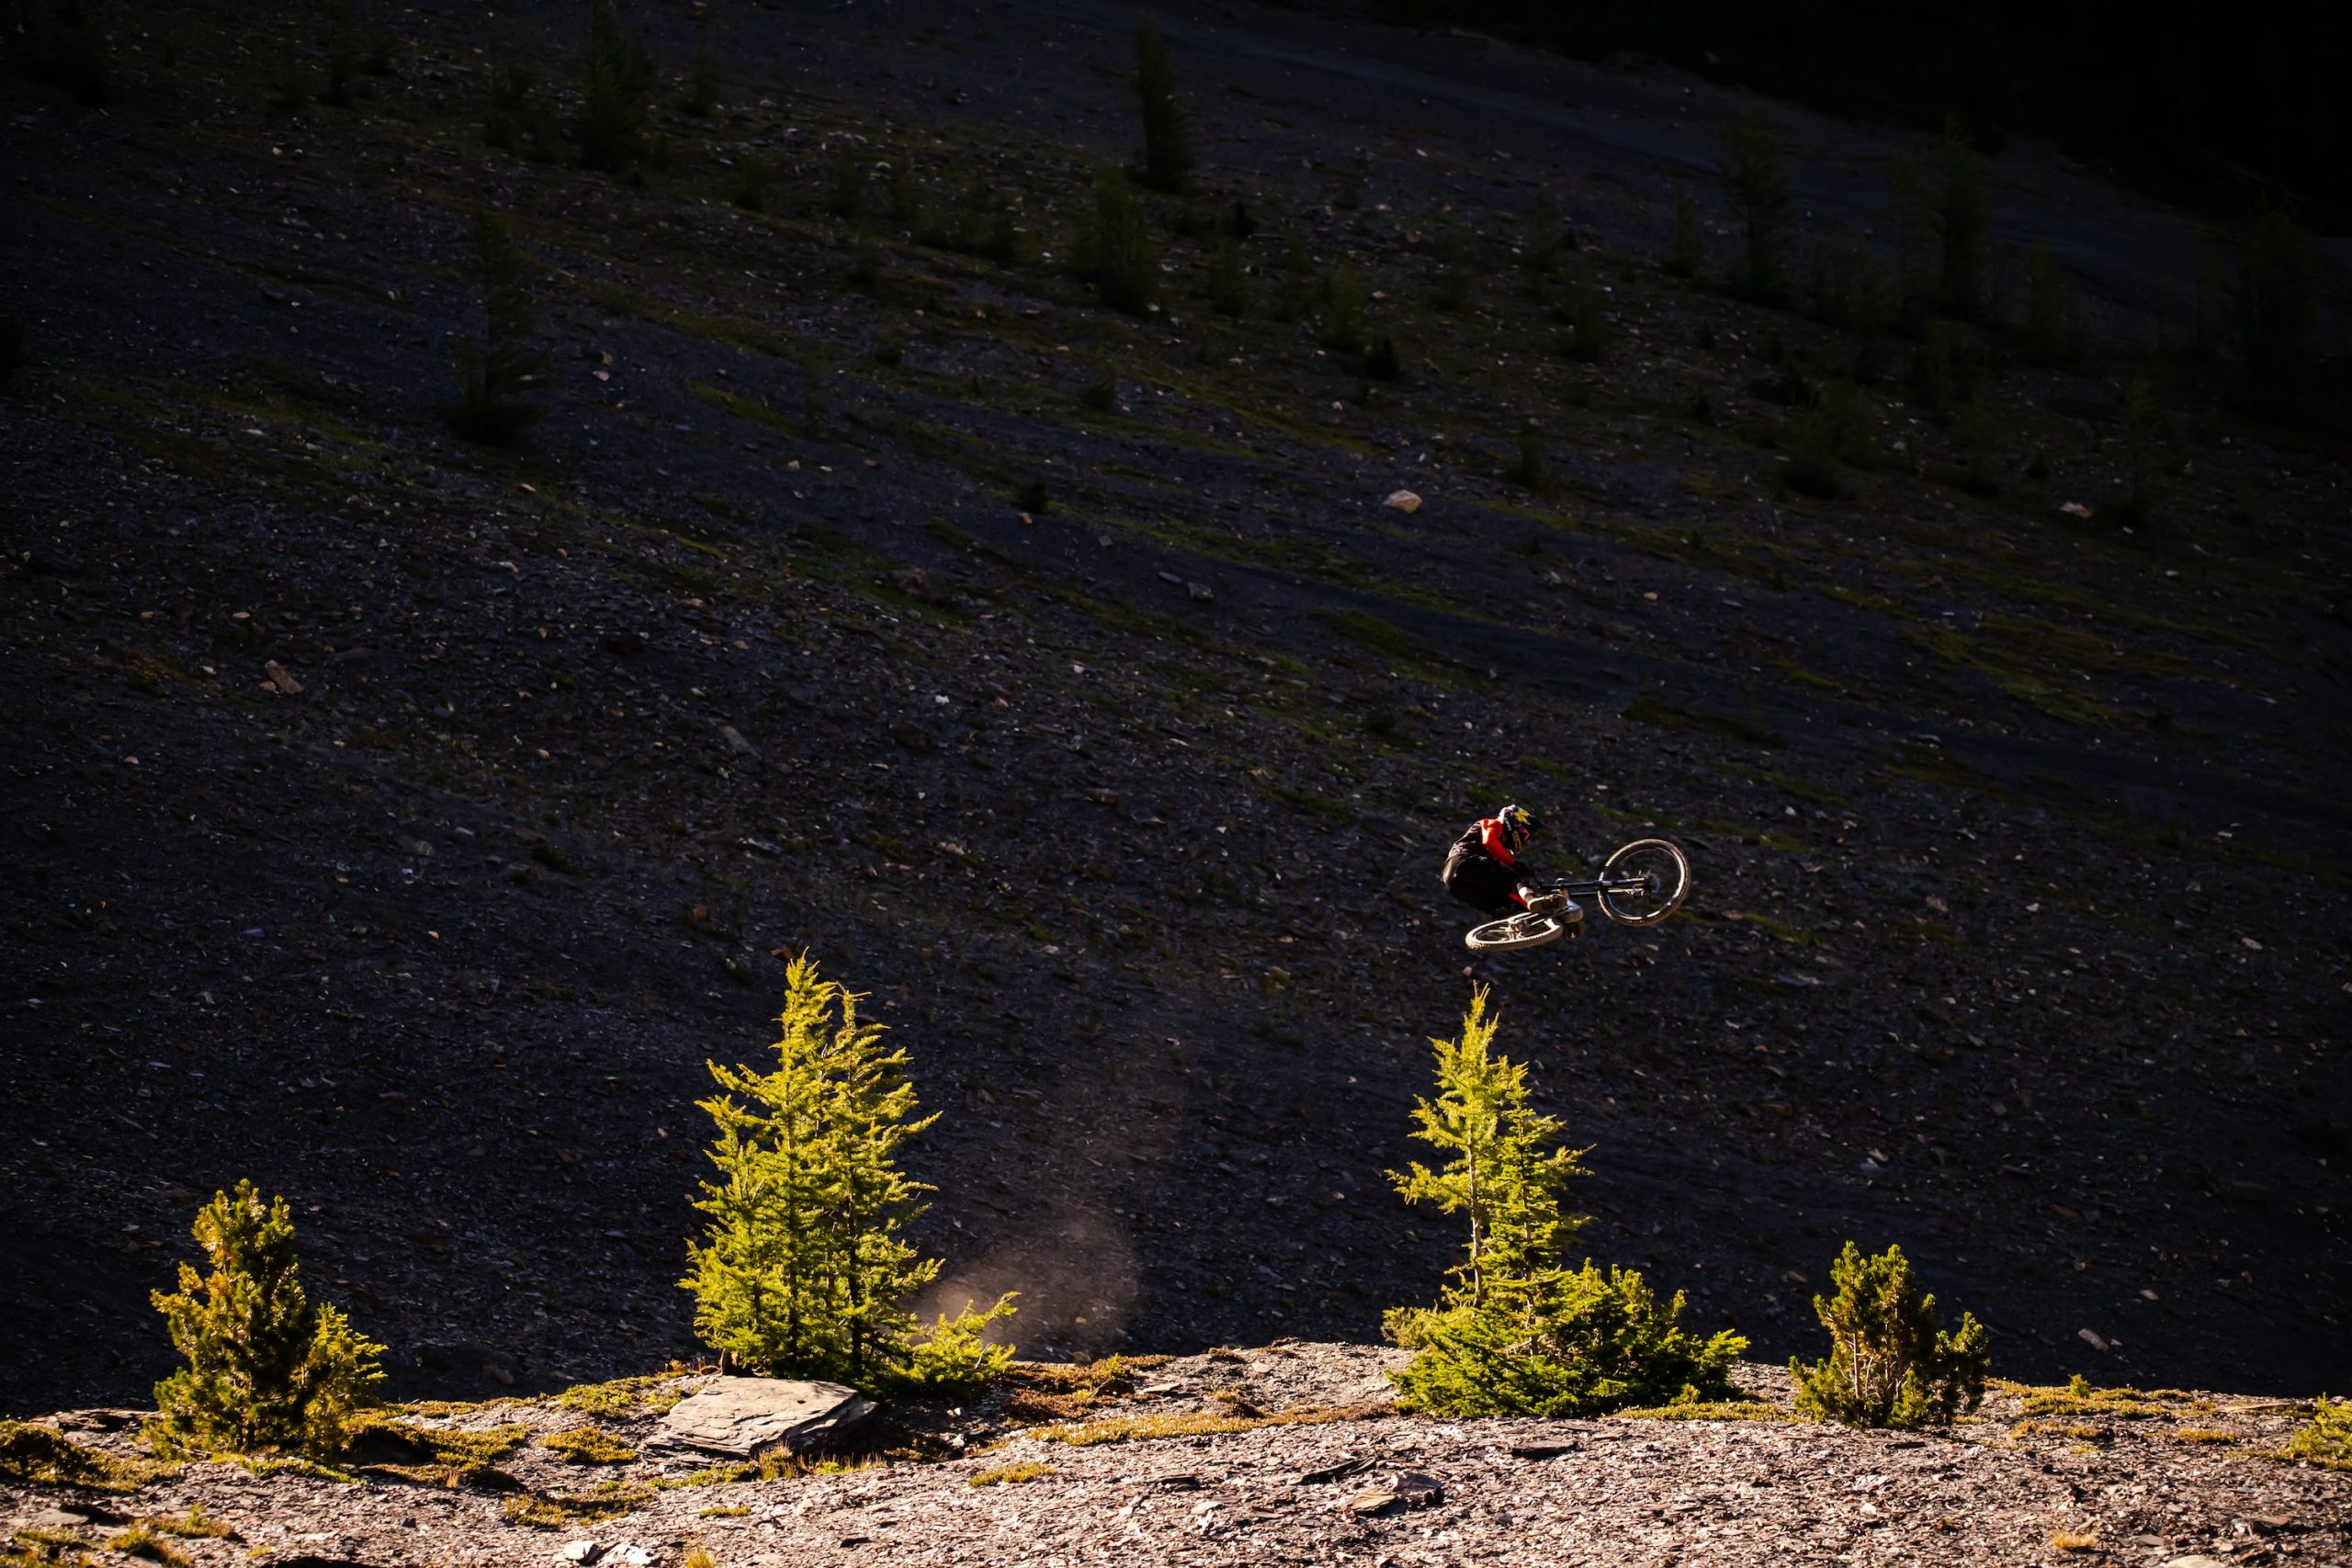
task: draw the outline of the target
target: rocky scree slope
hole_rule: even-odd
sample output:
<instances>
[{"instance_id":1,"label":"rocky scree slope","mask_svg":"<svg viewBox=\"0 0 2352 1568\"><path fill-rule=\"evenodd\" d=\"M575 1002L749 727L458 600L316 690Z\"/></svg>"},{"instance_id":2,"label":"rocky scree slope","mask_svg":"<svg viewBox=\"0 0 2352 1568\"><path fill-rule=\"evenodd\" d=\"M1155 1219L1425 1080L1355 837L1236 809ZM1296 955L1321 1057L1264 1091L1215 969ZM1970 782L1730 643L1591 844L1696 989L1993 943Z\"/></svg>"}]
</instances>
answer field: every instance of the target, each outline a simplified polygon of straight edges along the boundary
<instances>
[{"instance_id":1,"label":"rocky scree slope","mask_svg":"<svg viewBox=\"0 0 2352 1568\"><path fill-rule=\"evenodd\" d=\"M852 1453L818 1465L726 1466L651 1449L661 1414L698 1379L677 1374L474 1406L431 1405L403 1417L409 1446L470 1445L467 1468L363 1469L349 1479L252 1474L232 1465L197 1464L119 1494L0 1483L0 1520L37 1551L70 1558L143 1520L210 1522L167 1543L193 1564L277 1562L672 1564L697 1548L719 1563L1152 1562L1242 1563L1522 1562L1748 1564L1800 1560L1967 1564L1993 1561L2207 1564L2338 1561L2352 1546L2352 1476L2266 1459L2296 1419L2275 1402L2000 1386L1977 1419L1920 1435L1855 1431L1793 1421L1783 1372L1744 1367L1747 1402L1700 1410L1724 1418L1440 1421L1396 1416L1385 1402L1394 1350L1287 1340L1260 1348L1087 1366L1030 1366L970 1409L896 1412L890 1458ZM128 1456L124 1411L61 1415L56 1426L96 1450Z\"/></svg>"},{"instance_id":2,"label":"rocky scree slope","mask_svg":"<svg viewBox=\"0 0 2352 1568\"><path fill-rule=\"evenodd\" d=\"M433 10L396 17L401 65L353 110L278 108L272 81L324 49L306 12L195 7L116 38L118 99L102 114L11 79L0 311L25 323L32 361L5 393L5 887L0 1390L15 1411L138 1400L165 1366L147 1291L167 1280L194 1204L241 1174L298 1197L311 1280L393 1348L399 1392L473 1397L621 1371L691 1348L678 1275L708 1058L756 1055L785 954L810 948L906 1037L937 1125L919 1152L952 1292L1023 1291L1023 1345L1042 1355L1375 1331L1384 1306L1429 1297L1452 1240L1387 1199L1427 1050L1480 977L1590 1158L1594 1253L1647 1268L1772 1355L1814 1348L1805 1300L1841 1238L1903 1242L1939 1290L1995 1327L1998 1369L2298 1392L2344 1382L2346 1055L2341 457L2192 400L2175 412L2162 537L2084 527L2060 502L2111 495L2121 466L2109 368L1989 374L1995 494L1959 488L1962 430L1872 387L1880 466L1818 502L1775 482L1795 416L1753 387L1848 362L1848 337L1659 274L1673 150L1702 158L1728 101L1685 83L1374 32L1453 96L1367 95L1293 18L1170 18L1204 157L1197 209L1248 202L1252 313L1230 322L1195 298L1210 257L1156 197L1163 309L1144 321L1101 310L1058 265L1101 156L1126 147L1125 20L1012 6L926 31L791 8L732 15L719 115L655 111L672 162L634 186L482 146L483 62L509 41ZM1434 865L1459 822L1511 796L1550 805L1570 861L1653 830L1691 849L1700 892L1671 925L1468 965ZM462 447L435 421L479 314L465 236L479 205L498 206L528 254L551 362L546 423L512 456ZM1274 308L1293 238L1402 345L1406 380L1367 384ZM1823 221L1859 218L1894 143L1792 113L1790 140ZM886 210L889 163L933 214L992 190L1021 233L1008 264L933 246ZM2128 333L2157 300L2098 259L2166 220L2118 198L2113 231L2078 236L2094 324ZM1514 258L1542 187L1580 240L1535 301ZM1605 291L1616 347L1597 366L1546 352L1569 290ZM579 41L549 17L537 47L561 97ZM730 205L751 157L779 170L759 212ZM684 17L647 10L658 53L684 61ZM869 175L854 215L831 211L844 164ZM1543 482L1505 474L1530 433Z\"/></svg>"}]
</instances>

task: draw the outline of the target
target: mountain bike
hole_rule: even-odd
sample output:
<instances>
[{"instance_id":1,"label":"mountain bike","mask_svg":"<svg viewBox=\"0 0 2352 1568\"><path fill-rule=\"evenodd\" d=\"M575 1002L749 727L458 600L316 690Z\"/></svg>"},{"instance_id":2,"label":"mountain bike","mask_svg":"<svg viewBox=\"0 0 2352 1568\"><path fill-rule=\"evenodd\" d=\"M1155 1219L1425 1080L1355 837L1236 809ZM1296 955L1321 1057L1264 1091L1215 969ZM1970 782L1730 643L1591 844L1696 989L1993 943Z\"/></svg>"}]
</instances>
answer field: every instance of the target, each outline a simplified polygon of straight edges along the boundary
<instances>
[{"instance_id":1,"label":"mountain bike","mask_svg":"<svg viewBox=\"0 0 2352 1568\"><path fill-rule=\"evenodd\" d=\"M1622 845L1608 857L1595 877L1553 882L1547 887L1581 901L1589 900L1611 922L1634 927L1655 925L1666 919L1681 905L1690 888L1690 869L1686 856L1674 843L1659 839L1646 839ZM1581 922L1560 920L1555 914L1523 911L1481 924L1465 933L1465 945L1474 952L1497 952L1542 946L1574 931Z\"/></svg>"}]
</instances>

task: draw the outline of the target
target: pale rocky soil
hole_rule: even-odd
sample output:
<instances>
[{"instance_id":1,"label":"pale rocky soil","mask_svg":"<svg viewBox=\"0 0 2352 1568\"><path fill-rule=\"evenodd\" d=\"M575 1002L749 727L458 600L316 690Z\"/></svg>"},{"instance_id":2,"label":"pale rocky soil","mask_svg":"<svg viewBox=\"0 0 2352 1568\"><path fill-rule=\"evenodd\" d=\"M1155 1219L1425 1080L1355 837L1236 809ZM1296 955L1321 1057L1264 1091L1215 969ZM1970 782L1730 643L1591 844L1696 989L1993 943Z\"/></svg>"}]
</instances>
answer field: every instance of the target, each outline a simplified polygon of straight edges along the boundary
<instances>
[{"instance_id":1,"label":"pale rocky soil","mask_svg":"<svg viewBox=\"0 0 2352 1568\"><path fill-rule=\"evenodd\" d=\"M678 1484L703 1462L683 1457L580 1468L528 1445L498 1461L503 1488L438 1489L372 1475L356 1484L200 1465L129 1496L0 1486L0 1521L52 1531L52 1542L105 1540L130 1518L184 1517L193 1504L235 1533L177 1542L200 1568L270 1563L671 1564L699 1545L725 1568L759 1564L1543 1563L1555 1565L1843 1563L2341 1563L2352 1551L2352 1476L2271 1460L2298 1418L2274 1403L2180 1393L2149 1396L2154 1414L2021 1416L2028 1390L2002 1384L1979 1416L1947 1430L1904 1436L1771 1420L1442 1421L1395 1416L1379 1393L1398 1352L1358 1345L1291 1342L1148 1365L1083 1414L1091 1424L1192 1413L1351 1411L1348 1419L1082 1446L1002 1430L989 1404L955 1413L948 1423L972 1438L964 1456L760 1481ZM512 1401L420 1421L476 1430L519 1422L537 1438L587 1419L548 1401ZM598 1485L640 1495L627 1511L542 1528L509 1521L511 1506L592 1495ZM119 1413L74 1413L55 1419L85 1442L129 1452ZM1788 1403L1786 1372L1750 1365L1740 1379L1774 1409ZM624 1443L644 1442L656 1422L645 1414L598 1422ZM1020 1465L1046 1467L1030 1478L974 1485L975 1478Z\"/></svg>"}]
</instances>

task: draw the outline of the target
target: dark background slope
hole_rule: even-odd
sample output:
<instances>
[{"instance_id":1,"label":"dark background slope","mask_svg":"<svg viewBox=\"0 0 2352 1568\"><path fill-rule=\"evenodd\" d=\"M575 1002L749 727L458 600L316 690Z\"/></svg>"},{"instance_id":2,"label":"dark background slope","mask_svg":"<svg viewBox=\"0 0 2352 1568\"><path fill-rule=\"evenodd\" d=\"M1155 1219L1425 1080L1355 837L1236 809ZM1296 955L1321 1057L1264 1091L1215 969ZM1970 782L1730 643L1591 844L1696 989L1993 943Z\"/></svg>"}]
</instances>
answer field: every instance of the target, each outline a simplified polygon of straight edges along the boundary
<instances>
[{"instance_id":1,"label":"dark background slope","mask_svg":"<svg viewBox=\"0 0 2352 1568\"><path fill-rule=\"evenodd\" d=\"M166 1357L144 1292L167 1281L195 1202L243 1174L296 1200L312 1278L393 1350L408 1388L615 1373L691 1350L680 1273L709 1057L755 1059L786 953L809 947L901 1034L938 1123L915 1157L940 1194L922 1233L961 1289L1024 1291L1023 1347L1046 1353L1375 1333L1383 1307L1430 1295L1453 1229L1386 1196L1428 1055L1481 978L1588 1158L1594 1255L1644 1266L1773 1357L1813 1347L1806 1300L1842 1238L1904 1243L1939 1291L1993 1324L2002 1371L2304 1390L2345 1382L2346 854L2342 453L2182 392L2171 527L2160 540L2067 527L2058 502L2111 493L2120 349L2078 373L1999 372L2005 487L1990 501L1950 484L1955 431L1878 392L1889 465L1835 504L1778 492L1767 342L1831 356L1829 334L1657 276L1674 179L1702 175L1732 96L1698 80L1274 11L1170 13L1212 201L1249 200L1269 271L1292 234L1364 271L1413 373L1367 400L1296 326L1216 321L1193 298L1203 249L1171 239L1165 321L1105 316L1052 265L1096 161L1129 145L1126 11L1031 3L723 12L728 111L707 127L662 111L678 161L643 190L484 150L474 132L488 35L460 15L401 17L408 58L364 112L271 110L269 78L320 48L303 16L187 10L167 67L151 32L123 42L124 93L103 116L11 82L2 311L25 321L38 360L6 395L5 816L0 1389L13 1410L139 1398ZM1433 877L1445 836L1508 795L1553 807L1570 861L1656 826L1691 847L1701 883L1687 919L1472 966ZM2190 243L2177 216L2025 146L1995 164L2004 240L2052 239L2108 342L2131 344L2188 294ZM508 209L547 318L552 413L516 457L458 447L434 417L477 316L464 235L478 201ZM824 214L842 158L910 158L935 207L978 181L1019 196L1031 255L997 268ZM1508 256L1540 186L1585 237L1578 278L1610 289L1624 347L1595 372L1557 364ZM1784 110L1810 231L1867 228L1912 137ZM1429 228L1484 248L1473 307L1429 309ZM767 215L730 209L731 166L756 150L785 167ZM1538 496L1498 477L1532 417L1554 482ZM633 13L674 75L693 47L686 12ZM570 77L572 12L529 12L549 76ZM878 300L843 285L861 243L890 276ZM1007 496L1035 475L1055 502L1024 517ZM1409 519L1378 505L1400 483L1429 497Z\"/></svg>"}]
</instances>

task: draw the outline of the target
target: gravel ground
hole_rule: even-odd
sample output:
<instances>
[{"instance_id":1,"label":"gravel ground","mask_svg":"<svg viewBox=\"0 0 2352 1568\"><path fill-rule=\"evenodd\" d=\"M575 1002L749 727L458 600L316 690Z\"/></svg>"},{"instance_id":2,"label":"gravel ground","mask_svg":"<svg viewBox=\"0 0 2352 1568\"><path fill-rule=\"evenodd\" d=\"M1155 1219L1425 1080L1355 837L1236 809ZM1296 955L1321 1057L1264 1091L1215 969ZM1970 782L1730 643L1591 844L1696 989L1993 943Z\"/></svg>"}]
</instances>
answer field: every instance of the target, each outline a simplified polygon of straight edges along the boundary
<instances>
[{"instance_id":1,"label":"gravel ground","mask_svg":"<svg viewBox=\"0 0 2352 1568\"><path fill-rule=\"evenodd\" d=\"M1370 1392L1397 1355L1361 1345L1290 1342L1151 1365L1056 1431L1086 1433L1187 1412L1295 1418L1243 1430L1075 1444L999 1424L988 1410L958 1412L968 1455L766 1481L678 1484L698 1460L577 1467L526 1445L497 1461L497 1489L252 1477L228 1466L202 1465L129 1496L105 1497L101 1523L67 1527L74 1540L96 1540L130 1517L185 1517L192 1504L235 1533L178 1541L200 1566L266 1559L396 1563L675 1562L697 1545L728 1568L761 1563L1472 1562L1762 1564L1782 1562L1928 1563L2342 1562L2352 1550L2352 1476L2266 1459L2296 1420L2275 1404L2170 1393L2052 1416L2019 1413L2063 1392L2000 1388L1975 1420L1921 1435L1860 1432L1788 1420L1785 1372L1743 1368L1767 1420L1442 1421L1396 1417ZM510 1521L515 1504L634 1488L641 1499L618 1516L537 1528ZM422 1419L476 1431L515 1423L537 1437L589 1419L542 1401ZM91 1505L87 1494L0 1487L0 1519L21 1526ZM645 1415L594 1419L621 1443L642 1443L655 1424ZM121 1447L106 1416L61 1421L98 1446Z\"/></svg>"}]
</instances>

